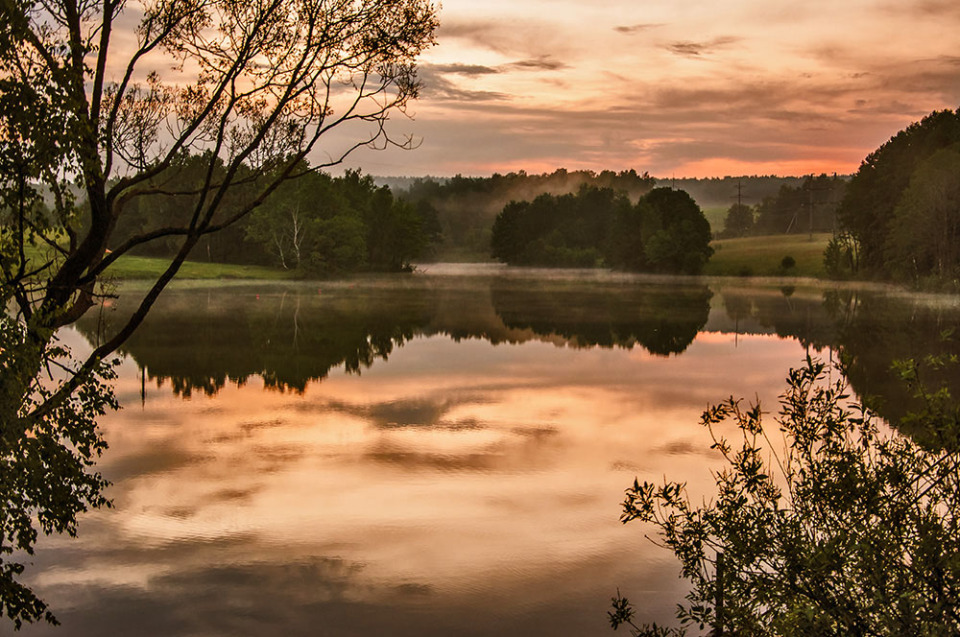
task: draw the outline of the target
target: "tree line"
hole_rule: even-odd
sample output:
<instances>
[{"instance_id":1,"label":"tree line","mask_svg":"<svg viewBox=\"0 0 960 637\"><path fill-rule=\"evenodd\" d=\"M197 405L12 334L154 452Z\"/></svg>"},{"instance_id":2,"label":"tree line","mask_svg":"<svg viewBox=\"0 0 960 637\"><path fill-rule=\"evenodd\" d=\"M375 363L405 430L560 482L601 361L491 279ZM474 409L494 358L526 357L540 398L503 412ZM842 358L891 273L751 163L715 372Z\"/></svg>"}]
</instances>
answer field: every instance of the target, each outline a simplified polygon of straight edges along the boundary
<instances>
[{"instance_id":1,"label":"tree line","mask_svg":"<svg viewBox=\"0 0 960 637\"><path fill-rule=\"evenodd\" d=\"M805 177L796 185L782 184L776 194L766 196L753 206L739 201L727 209L723 228L718 235L724 238L821 232L834 232L837 227L837 211L846 191L848 178L842 176L821 174L817 176L811 175Z\"/></svg>"},{"instance_id":2,"label":"tree line","mask_svg":"<svg viewBox=\"0 0 960 637\"><path fill-rule=\"evenodd\" d=\"M561 195L574 193L584 185L621 191L635 200L653 188L656 181L646 173L637 173L634 169L618 172L606 170L598 173L585 170L571 171L561 168L551 173L529 174L522 170L504 174L496 173L489 177L465 177L460 174L448 179L426 178L383 180L394 188L398 196L418 207L436 211L442 235L439 251L448 259L483 259L488 255L494 220L506 205L513 201L530 201L542 194Z\"/></svg>"},{"instance_id":3,"label":"tree line","mask_svg":"<svg viewBox=\"0 0 960 637\"><path fill-rule=\"evenodd\" d=\"M864 159L850 183L839 209L839 231L826 251L826 267L834 276L860 276L919 283L928 280L944 282L955 281L960 277L960 111L943 110L934 112L899 132Z\"/></svg>"},{"instance_id":4,"label":"tree line","mask_svg":"<svg viewBox=\"0 0 960 637\"><path fill-rule=\"evenodd\" d=\"M253 211L216 232L199 238L195 253L197 259L218 262L268 265L293 271L304 276L333 274L357 271L398 271L410 269L412 260L423 256L438 239L440 232L435 213L430 209L396 198L387 186L377 187L372 178L350 170L338 178L312 169L305 160L298 165L299 178L282 183ZM137 237L162 233L165 227L187 224L200 195L203 173L199 168L209 160L203 156L186 154L179 157L162 179L152 180L143 186L142 191L158 191L156 196L135 198L119 218L108 244L110 250L122 249ZM216 213L215 222L227 222L262 179L249 178L249 184L242 184L227 194ZM130 254L169 258L179 249L180 237L166 235L132 247ZM216 173L221 175L225 167L217 163Z\"/></svg>"},{"instance_id":5,"label":"tree line","mask_svg":"<svg viewBox=\"0 0 960 637\"><path fill-rule=\"evenodd\" d=\"M544 194L531 201L514 201L505 206L494 222L491 241L491 256L511 265L561 267L608 267L632 271L698 274L712 254L710 226L698 205L686 192L669 188L656 188L643 195L634 205L625 193L613 189L584 186L577 193L557 196Z\"/></svg>"},{"instance_id":6,"label":"tree line","mask_svg":"<svg viewBox=\"0 0 960 637\"><path fill-rule=\"evenodd\" d=\"M670 187L688 192L702 207L726 208L731 200L737 197L738 187L742 190L741 202L753 211L763 203L777 200L782 193L803 189L806 178L752 175L741 177L660 179L631 170L616 172L608 170L597 172L586 170L570 171L560 168L551 173L529 174L522 170L504 174L496 173L489 177L468 177L457 175L451 178L426 177L420 178L376 177L378 183L388 185L398 196L415 204L436 210L442 231L442 240L436 251L443 259L458 260L483 258L488 254L493 222L505 206L513 201L531 201L541 194L558 196L575 193L584 185L623 191L634 202L655 187ZM758 224L772 233L784 233L794 212L781 224L774 219L787 213L771 214L771 222ZM829 216L830 212L823 210L822 195L817 194L815 216ZM804 208L803 223L796 226L795 231L807 231L807 216ZM826 224L818 223L818 227L833 229L832 223Z\"/></svg>"}]
</instances>

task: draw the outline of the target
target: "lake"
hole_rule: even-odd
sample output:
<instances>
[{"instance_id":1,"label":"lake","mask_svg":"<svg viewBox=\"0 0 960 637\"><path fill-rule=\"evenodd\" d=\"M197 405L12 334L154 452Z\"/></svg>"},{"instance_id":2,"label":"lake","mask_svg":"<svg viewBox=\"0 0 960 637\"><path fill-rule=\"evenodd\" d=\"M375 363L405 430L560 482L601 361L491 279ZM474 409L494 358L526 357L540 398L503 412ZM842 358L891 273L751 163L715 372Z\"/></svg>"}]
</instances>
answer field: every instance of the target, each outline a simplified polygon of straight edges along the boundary
<instances>
[{"instance_id":1,"label":"lake","mask_svg":"<svg viewBox=\"0 0 960 637\"><path fill-rule=\"evenodd\" d=\"M117 390L124 409L102 420L109 447L100 464L115 507L82 516L79 536L42 539L27 578L64 624L62 628L28 627L24 635L610 635L605 612L618 589L635 603L640 621L670 622L685 589L673 556L644 537L651 529L618 521L624 491L634 480L686 480L693 494L709 495L718 458L698 420L705 407L732 395L760 401L773 412L787 372L809 354L829 360L843 355L853 388L893 417L908 404L889 369L890 361L943 347L940 334L958 324L955 298L904 295L890 289L798 282L653 278L596 271L523 270L491 266L435 265L409 276L376 276L308 283L181 283L168 290L124 350ZM141 289L125 284L116 302L91 313L63 338L80 351L128 312Z\"/></svg>"}]
</instances>

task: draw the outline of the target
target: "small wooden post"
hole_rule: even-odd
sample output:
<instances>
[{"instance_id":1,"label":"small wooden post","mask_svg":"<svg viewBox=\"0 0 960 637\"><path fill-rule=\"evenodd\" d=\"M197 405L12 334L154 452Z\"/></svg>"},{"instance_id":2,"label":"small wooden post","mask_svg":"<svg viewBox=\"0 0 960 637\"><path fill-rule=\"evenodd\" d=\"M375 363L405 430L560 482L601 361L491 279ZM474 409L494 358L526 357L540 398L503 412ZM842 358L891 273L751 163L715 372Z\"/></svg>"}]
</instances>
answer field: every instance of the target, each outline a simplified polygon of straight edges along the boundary
<instances>
[{"instance_id":1,"label":"small wooden post","mask_svg":"<svg viewBox=\"0 0 960 637\"><path fill-rule=\"evenodd\" d=\"M724 553L718 551L716 561L716 589L715 612L715 625L713 634L718 637L722 637L724 633Z\"/></svg>"}]
</instances>

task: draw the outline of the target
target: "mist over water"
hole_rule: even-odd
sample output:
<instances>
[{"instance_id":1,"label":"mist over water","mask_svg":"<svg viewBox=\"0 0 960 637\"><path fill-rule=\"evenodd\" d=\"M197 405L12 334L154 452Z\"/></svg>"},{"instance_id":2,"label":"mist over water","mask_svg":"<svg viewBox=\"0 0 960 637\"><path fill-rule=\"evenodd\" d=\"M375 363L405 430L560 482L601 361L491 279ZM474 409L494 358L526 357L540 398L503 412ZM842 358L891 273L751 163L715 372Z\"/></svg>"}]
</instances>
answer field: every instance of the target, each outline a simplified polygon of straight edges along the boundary
<instances>
[{"instance_id":1,"label":"mist over water","mask_svg":"<svg viewBox=\"0 0 960 637\"><path fill-rule=\"evenodd\" d=\"M957 308L922 298L896 298L884 291L799 284L763 286L580 271L517 270L493 266L434 266L414 275L312 283L189 284L170 289L126 348L117 391L125 407L102 424L110 447L101 462L115 507L84 516L78 540L58 536L41 541L30 582L61 618L62 628L30 627L23 634L254 635L593 635L607 632L605 612L617 587L637 604L642 621L669 622L684 591L673 556L644 539L644 527L617 522L623 491L634 480L685 479L694 493L709 494L717 458L697 420L703 408L730 395L758 398L772 409L787 372L807 355L849 355L854 388L880 394L889 383L883 357L907 354L936 326L956 324ZM80 344L130 310L137 290L123 289L117 305L81 322L66 338Z\"/></svg>"}]
</instances>

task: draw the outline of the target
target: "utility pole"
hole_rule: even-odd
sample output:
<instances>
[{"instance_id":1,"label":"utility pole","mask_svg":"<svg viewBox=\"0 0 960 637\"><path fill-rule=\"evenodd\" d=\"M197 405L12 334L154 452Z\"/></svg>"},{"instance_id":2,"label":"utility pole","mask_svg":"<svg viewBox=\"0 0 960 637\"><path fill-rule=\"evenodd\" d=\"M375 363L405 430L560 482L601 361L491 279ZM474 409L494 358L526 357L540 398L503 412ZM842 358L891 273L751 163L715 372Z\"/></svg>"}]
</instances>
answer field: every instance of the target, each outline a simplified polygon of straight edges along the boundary
<instances>
[{"instance_id":1,"label":"utility pole","mask_svg":"<svg viewBox=\"0 0 960 637\"><path fill-rule=\"evenodd\" d=\"M742 190L743 188L742 183L742 179L738 177L737 186L737 195L736 193L737 207L736 211L737 213L737 218L739 218L743 206L742 201Z\"/></svg>"},{"instance_id":2,"label":"utility pole","mask_svg":"<svg viewBox=\"0 0 960 637\"><path fill-rule=\"evenodd\" d=\"M814 193L819 192L824 192L832 190L831 186L815 187L813 186L815 178L812 174L809 179L810 187L806 189L807 191L807 201L809 224L808 230L809 234L809 238L812 242L813 236L813 225L814 211L816 206L820 205L820 202L815 201Z\"/></svg>"}]
</instances>

